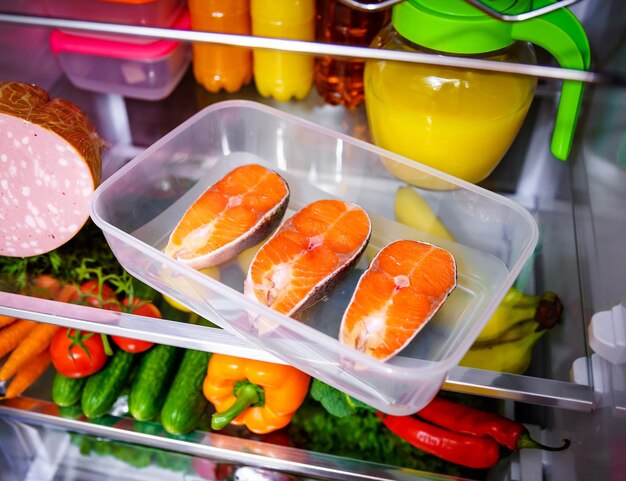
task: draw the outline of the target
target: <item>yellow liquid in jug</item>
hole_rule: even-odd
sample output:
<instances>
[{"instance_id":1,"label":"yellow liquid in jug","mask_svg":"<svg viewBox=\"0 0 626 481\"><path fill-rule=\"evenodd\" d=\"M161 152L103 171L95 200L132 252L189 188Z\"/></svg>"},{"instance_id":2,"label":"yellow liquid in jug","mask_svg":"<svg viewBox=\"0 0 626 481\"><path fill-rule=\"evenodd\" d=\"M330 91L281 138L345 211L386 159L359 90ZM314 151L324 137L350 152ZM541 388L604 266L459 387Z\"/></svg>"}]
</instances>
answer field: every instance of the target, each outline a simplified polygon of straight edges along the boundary
<instances>
[{"instance_id":1,"label":"yellow liquid in jug","mask_svg":"<svg viewBox=\"0 0 626 481\"><path fill-rule=\"evenodd\" d=\"M534 78L490 72L470 71L434 66L382 61L370 61L365 72L365 98L369 125L374 142L381 147L473 183L477 183L489 175L501 160L519 131L532 100L536 82ZM404 181L426 188L444 188L423 175L396 163L386 163L391 171Z\"/></svg>"}]
</instances>

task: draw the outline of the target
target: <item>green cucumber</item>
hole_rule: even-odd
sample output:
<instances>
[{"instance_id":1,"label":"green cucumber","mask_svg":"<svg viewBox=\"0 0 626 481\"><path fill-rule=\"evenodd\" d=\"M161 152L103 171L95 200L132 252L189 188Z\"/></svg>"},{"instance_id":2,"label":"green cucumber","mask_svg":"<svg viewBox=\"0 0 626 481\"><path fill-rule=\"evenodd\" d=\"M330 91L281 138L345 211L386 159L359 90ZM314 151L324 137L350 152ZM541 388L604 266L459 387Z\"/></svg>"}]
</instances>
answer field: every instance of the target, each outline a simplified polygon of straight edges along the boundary
<instances>
[{"instance_id":1,"label":"green cucumber","mask_svg":"<svg viewBox=\"0 0 626 481\"><path fill-rule=\"evenodd\" d=\"M150 448L123 442L114 441L112 443L111 455L118 460L136 468L144 468L150 466L152 463L153 448Z\"/></svg>"},{"instance_id":2,"label":"green cucumber","mask_svg":"<svg viewBox=\"0 0 626 481\"><path fill-rule=\"evenodd\" d=\"M161 468L177 472L185 472L191 467L191 461L189 457L181 454L163 450L157 450L154 455L154 464Z\"/></svg>"},{"instance_id":3,"label":"green cucumber","mask_svg":"<svg viewBox=\"0 0 626 481\"><path fill-rule=\"evenodd\" d=\"M135 378L130 389L128 400L129 412L133 418L139 421L150 421L157 417L162 407L164 399L177 366L180 350L176 347L164 345L155 345L141 359Z\"/></svg>"},{"instance_id":4,"label":"green cucumber","mask_svg":"<svg viewBox=\"0 0 626 481\"><path fill-rule=\"evenodd\" d=\"M95 438L92 442L92 452L99 456L106 456L112 454L112 444L110 440L101 438Z\"/></svg>"},{"instance_id":5,"label":"green cucumber","mask_svg":"<svg viewBox=\"0 0 626 481\"><path fill-rule=\"evenodd\" d=\"M74 405L72 406L58 406L58 415L61 417L74 420L79 419L83 416L82 408L78 405Z\"/></svg>"},{"instance_id":6,"label":"green cucumber","mask_svg":"<svg viewBox=\"0 0 626 481\"><path fill-rule=\"evenodd\" d=\"M103 369L88 378L82 393L81 402L83 411L88 418L96 418L104 415L108 413L121 393L127 380L131 373L134 359L134 355L119 349L111 358Z\"/></svg>"},{"instance_id":7,"label":"green cucumber","mask_svg":"<svg viewBox=\"0 0 626 481\"><path fill-rule=\"evenodd\" d=\"M66 407L72 406L78 403L81 399L82 392L88 378L71 378L64 376L57 372L56 372L53 380L52 389L52 401L59 406Z\"/></svg>"},{"instance_id":8,"label":"green cucumber","mask_svg":"<svg viewBox=\"0 0 626 481\"><path fill-rule=\"evenodd\" d=\"M195 429L208 404L202 390L203 384L211 354L206 352L191 350L186 350L173 382L170 388L161 412L161 421L164 428L168 433L177 435L189 433Z\"/></svg>"},{"instance_id":9,"label":"green cucumber","mask_svg":"<svg viewBox=\"0 0 626 481\"><path fill-rule=\"evenodd\" d=\"M133 420L133 430L136 432L156 436L160 436L163 431L162 425L158 422L154 421L155 422L149 421L141 421Z\"/></svg>"},{"instance_id":10,"label":"green cucumber","mask_svg":"<svg viewBox=\"0 0 626 481\"><path fill-rule=\"evenodd\" d=\"M79 448L80 454L84 456L88 456L91 452L93 448L93 442L91 437L86 435L85 435L79 439Z\"/></svg>"}]
</instances>

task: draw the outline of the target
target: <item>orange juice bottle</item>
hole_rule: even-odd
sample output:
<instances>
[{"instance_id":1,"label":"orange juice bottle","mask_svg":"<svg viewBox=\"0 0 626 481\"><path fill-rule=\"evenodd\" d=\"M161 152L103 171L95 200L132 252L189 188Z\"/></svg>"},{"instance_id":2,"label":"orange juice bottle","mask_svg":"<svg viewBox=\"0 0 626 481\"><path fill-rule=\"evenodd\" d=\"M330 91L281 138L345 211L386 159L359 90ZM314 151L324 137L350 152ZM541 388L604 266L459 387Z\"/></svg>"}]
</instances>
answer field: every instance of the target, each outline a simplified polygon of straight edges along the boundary
<instances>
[{"instance_id":1,"label":"orange juice bottle","mask_svg":"<svg viewBox=\"0 0 626 481\"><path fill-rule=\"evenodd\" d=\"M478 69L465 69L425 64L371 59L366 62L364 77L365 87L365 103L370 130L375 143L382 147L470 182L477 183L487 177L503 158L522 126L534 95L537 80L532 76ZM371 44L378 48L452 57L460 57L499 62L530 64L536 63L533 44L539 45L555 56L561 66L580 69L589 68L589 45L581 25L573 14L564 8L530 19L518 22L505 22L490 17L464 0L406 0L393 7L391 24L384 28ZM584 85L577 81L564 81L550 149L556 158L565 160L570 152ZM441 188L434 185L425 185L418 170L396 164L390 170L404 181L424 187ZM531 0L520 0L512 3L510 14L522 13L531 8ZM502 3L495 0L483 0L495 8Z\"/></svg>"},{"instance_id":2,"label":"orange juice bottle","mask_svg":"<svg viewBox=\"0 0 626 481\"><path fill-rule=\"evenodd\" d=\"M475 184L487 177L498 164L517 135L533 99L537 78L477 70L467 70L431 65L383 61L375 61L368 65L365 78L366 107L370 130L376 144L417 161ZM498 54L481 57L486 60L499 60L511 62L534 63L535 56L529 44L519 43ZM404 44L403 50L410 49L392 28L386 28L375 41L391 48ZM403 180L428 188L433 186L410 180L400 175ZM425 50L412 46L411 50L424 53Z\"/></svg>"},{"instance_id":3,"label":"orange juice bottle","mask_svg":"<svg viewBox=\"0 0 626 481\"><path fill-rule=\"evenodd\" d=\"M258 49L253 51L254 79L258 92L265 97L272 97L279 101L287 101L293 98L300 100L307 96L311 88L313 80L313 68L314 58L306 54L292 53ZM315 0L251 0L252 33L256 36L313 41L315 34Z\"/></svg>"},{"instance_id":4,"label":"orange juice bottle","mask_svg":"<svg viewBox=\"0 0 626 481\"><path fill-rule=\"evenodd\" d=\"M252 53L250 49L214 44L193 43L193 70L196 81L201 84L209 91L214 93L223 89L230 93L238 91L243 85L250 83L252 76ZM189 0L189 7L191 18L191 26L194 30L247 35L251 34L251 22L248 0Z\"/></svg>"}]
</instances>

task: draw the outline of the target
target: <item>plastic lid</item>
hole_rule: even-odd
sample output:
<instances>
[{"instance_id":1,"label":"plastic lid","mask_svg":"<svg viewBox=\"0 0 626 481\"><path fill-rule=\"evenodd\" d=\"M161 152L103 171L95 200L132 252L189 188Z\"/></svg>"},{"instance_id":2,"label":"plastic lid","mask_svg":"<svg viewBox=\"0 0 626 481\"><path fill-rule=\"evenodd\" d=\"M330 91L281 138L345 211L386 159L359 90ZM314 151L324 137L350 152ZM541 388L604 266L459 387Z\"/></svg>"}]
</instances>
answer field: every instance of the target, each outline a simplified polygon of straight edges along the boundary
<instances>
[{"instance_id":1,"label":"plastic lid","mask_svg":"<svg viewBox=\"0 0 626 481\"><path fill-rule=\"evenodd\" d=\"M63 51L97 56L130 59L148 59L159 58L167 55L180 45L180 41L168 40L160 40L148 43L127 42L100 38L93 36L84 36L55 29L50 36L51 51L55 54ZM183 30L189 30L191 26L189 12L185 9L171 28Z\"/></svg>"},{"instance_id":2,"label":"plastic lid","mask_svg":"<svg viewBox=\"0 0 626 481\"><path fill-rule=\"evenodd\" d=\"M470 54L494 51L507 47L514 42L511 36L511 24L491 17L463 0L407 0L394 7L392 11L392 24L401 35L412 42L433 50L451 53ZM530 0L482 0L489 6L503 13L514 14L529 11Z\"/></svg>"}]
</instances>

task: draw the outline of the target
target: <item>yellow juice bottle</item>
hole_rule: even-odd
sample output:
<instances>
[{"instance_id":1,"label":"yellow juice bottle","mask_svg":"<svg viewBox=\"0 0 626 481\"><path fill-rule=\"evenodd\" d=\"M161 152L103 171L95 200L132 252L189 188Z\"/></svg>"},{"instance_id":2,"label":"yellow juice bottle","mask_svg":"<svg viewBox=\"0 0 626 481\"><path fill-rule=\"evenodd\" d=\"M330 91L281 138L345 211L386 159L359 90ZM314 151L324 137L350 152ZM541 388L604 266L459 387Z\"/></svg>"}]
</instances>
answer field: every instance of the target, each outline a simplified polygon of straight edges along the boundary
<instances>
[{"instance_id":1,"label":"yellow juice bottle","mask_svg":"<svg viewBox=\"0 0 626 481\"><path fill-rule=\"evenodd\" d=\"M312 86L313 76L314 56L303 54L256 49L253 52L253 67L255 84L260 94L265 97L272 97L279 101L287 101L293 98L300 100L307 96ZM315 0L251 0L252 34L256 36L313 41L315 34Z\"/></svg>"},{"instance_id":2,"label":"yellow juice bottle","mask_svg":"<svg viewBox=\"0 0 626 481\"><path fill-rule=\"evenodd\" d=\"M477 68L492 63L493 69L459 68L430 64L371 59L367 61L364 74L365 104L373 141L380 146L426 165L473 183L479 182L488 176L502 159L518 134L532 101L536 85L536 78L528 75L526 65L536 63L533 44L539 45L554 55L561 65L580 69L589 67L589 45L581 25L573 14L565 9L520 22L505 22L491 17L464 0L406 0L393 7L390 25L382 29L371 45L376 48L428 54L434 59L442 61L456 57L482 61L474 63ZM555 157L565 160L570 151L583 89L582 82L564 81L552 137L551 150ZM453 188L452 184L419 168L412 168L389 159L384 159L389 170L404 181L426 188ZM522 14L531 8L531 0L519 0L510 6L509 14ZM497 70L498 62L506 63L512 73ZM502 2L495 0L483 0L497 8ZM514 69L512 64L523 64Z\"/></svg>"}]
</instances>

